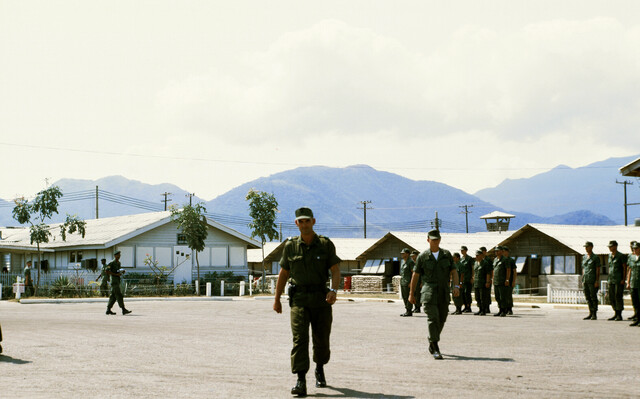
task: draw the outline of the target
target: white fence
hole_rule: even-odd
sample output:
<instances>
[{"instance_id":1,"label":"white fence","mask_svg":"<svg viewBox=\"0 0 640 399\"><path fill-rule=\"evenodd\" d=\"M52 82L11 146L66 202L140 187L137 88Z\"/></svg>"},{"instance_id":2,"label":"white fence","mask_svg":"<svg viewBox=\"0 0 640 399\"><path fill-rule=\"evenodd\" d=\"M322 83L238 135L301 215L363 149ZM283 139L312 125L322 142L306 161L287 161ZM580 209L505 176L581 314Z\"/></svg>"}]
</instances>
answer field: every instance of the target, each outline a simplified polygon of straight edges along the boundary
<instances>
[{"instance_id":1,"label":"white fence","mask_svg":"<svg viewBox=\"0 0 640 399\"><path fill-rule=\"evenodd\" d=\"M552 288L551 284L547 284L547 303L574 304L587 304L583 290L577 289L560 289ZM600 290L598 293L599 303L604 305L604 300L607 289L607 281L602 281Z\"/></svg>"}]
</instances>

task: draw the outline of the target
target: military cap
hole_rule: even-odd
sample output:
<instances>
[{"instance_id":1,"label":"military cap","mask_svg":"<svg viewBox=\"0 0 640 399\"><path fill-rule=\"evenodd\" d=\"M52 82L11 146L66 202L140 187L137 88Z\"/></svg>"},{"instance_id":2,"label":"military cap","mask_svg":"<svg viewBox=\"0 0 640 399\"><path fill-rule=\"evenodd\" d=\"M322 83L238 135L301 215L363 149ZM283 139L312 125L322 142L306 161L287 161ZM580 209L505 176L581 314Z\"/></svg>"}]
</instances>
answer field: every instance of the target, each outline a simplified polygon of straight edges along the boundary
<instances>
[{"instance_id":1,"label":"military cap","mask_svg":"<svg viewBox=\"0 0 640 399\"><path fill-rule=\"evenodd\" d=\"M607 246L610 247L614 246L618 246L618 244L616 240L611 240Z\"/></svg>"},{"instance_id":2,"label":"military cap","mask_svg":"<svg viewBox=\"0 0 640 399\"><path fill-rule=\"evenodd\" d=\"M640 243L636 242L634 242L631 246L633 249L640 248Z\"/></svg>"},{"instance_id":3,"label":"military cap","mask_svg":"<svg viewBox=\"0 0 640 399\"><path fill-rule=\"evenodd\" d=\"M437 230L435 229L428 232L428 238L431 239L440 239L441 237L440 232Z\"/></svg>"},{"instance_id":4,"label":"military cap","mask_svg":"<svg viewBox=\"0 0 640 399\"><path fill-rule=\"evenodd\" d=\"M417 250L413 250L411 253L411 255L418 255L421 253Z\"/></svg>"},{"instance_id":5,"label":"military cap","mask_svg":"<svg viewBox=\"0 0 640 399\"><path fill-rule=\"evenodd\" d=\"M484 254L483 253L483 251L479 249L479 251L478 249L475 253L476 256Z\"/></svg>"},{"instance_id":6,"label":"military cap","mask_svg":"<svg viewBox=\"0 0 640 399\"><path fill-rule=\"evenodd\" d=\"M405 253L409 254L412 252L408 249L410 248L405 248L401 250L401 253Z\"/></svg>"},{"instance_id":7,"label":"military cap","mask_svg":"<svg viewBox=\"0 0 640 399\"><path fill-rule=\"evenodd\" d=\"M467 246L463 246L465 245L461 246L461 251L463 250L467 251L465 250L468 250Z\"/></svg>"},{"instance_id":8,"label":"military cap","mask_svg":"<svg viewBox=\"0 0 640 399\"><path fill-rule=\"evenodd\" d=\"M461 256L458 252L455 252L453 255L453 257L458 258L462 257Z\"/></svg>"},{"instance_id":9,"label":"military cap","mask_svg":"<svg viewBox=\"0 0 640 399\"><path fill-rule=\"evenodd\" d=\"M632 246L638 242L634 240L630 242L630 246Z\"/></svg>"},{"instance_id":10,"label":"military cap","mask_svg":"<svg viewBox=\"0 0 640 399\"><path fill-rule=\"evenodd\" d=\"M588 241L587 240L583 246L586 247L592 247L594 246L592 242Z\"/></svg>"},{"instance_id":11,"label":"military cap","mask_svg":"<svg viewBox=\"0 0 640 399\"><path fill-rule=\"evenodd\" d=\"M116 250L114 253L114 256L122 253L121 252L120 250Z\"/></svg>"},{"instance_id":12,"label":"military cap","mask_svg":"<svg viewBox=\"0 0 640 399\"><path fill-rule=\"evenodd\" d=\"M496 251L500 251L504 248L502 246L498 245L493 249Z\"/></svg>"},{"instance_id":13,"label":"military cap","mask_svg":"<svg viewBox=\"0 0 640 399\"><path fill-rule=\"evenodd\" d=\"M314 217L311 209L306 207L301 207L295 211L296 220L305 219L310 219Z\"/></svg>"},{"instance_id":14,"label":"military cap","mask_svg":"<svg viewBox=\"0 0 640 399\"><path fill-rule=\"evenodd\" d=\"M506 251L510 251L510 249L506 246L502 246L502 250Z\"/></svg>"}]
</instances>

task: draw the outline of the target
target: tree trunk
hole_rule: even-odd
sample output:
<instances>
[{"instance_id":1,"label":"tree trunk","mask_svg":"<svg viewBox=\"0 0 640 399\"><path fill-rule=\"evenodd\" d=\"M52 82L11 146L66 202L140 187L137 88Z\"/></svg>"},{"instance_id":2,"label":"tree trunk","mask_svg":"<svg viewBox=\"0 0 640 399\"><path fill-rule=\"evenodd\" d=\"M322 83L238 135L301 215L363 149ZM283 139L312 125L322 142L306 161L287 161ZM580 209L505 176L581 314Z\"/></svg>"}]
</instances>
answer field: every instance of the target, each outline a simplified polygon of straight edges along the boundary
<instances>
[{"instance_id":1,"label":"tree trunk","mask_svg":"<svg viewBox=\"0 0 640 399\"><path fill-rule=\"evenodd\" d=\"M198 283L197 288L198 288L198 292L196 292L196 295L200 295L199 288L200 288L199 285L200 276L199 263L198 252L196 249L195 254L197 269L197 279Z\"/></svg>"},{"instance_id":2,"label":"tree trunk","mask_svg":"<svg viewBox=\"0 0 640 399\"><path fill-rule=\"evenodd\" d=\"M262 249L261 247L262 253L262 267L263 279L262 277L263 283L263 292L265 291L266 287L266 272L264 260L264 239L262 242Z\"/></svg>"},{"instance_id":3,"label":"tree trunk","mask_svg":"<svg viewBox=\"0 0 640 399\"><path fill-rule=\"evenodd\" d=\"M38 293L38 289L40 281L41 267L41 255L39 243L40 242L36 241L37 245L38 255L38 266L37 268L38 272L37 281L34 288L33 296L37 296ZM33 280L32 276L30 280ZM25 286L26 288L26 283Z\"/></svg>"}]
</instances>

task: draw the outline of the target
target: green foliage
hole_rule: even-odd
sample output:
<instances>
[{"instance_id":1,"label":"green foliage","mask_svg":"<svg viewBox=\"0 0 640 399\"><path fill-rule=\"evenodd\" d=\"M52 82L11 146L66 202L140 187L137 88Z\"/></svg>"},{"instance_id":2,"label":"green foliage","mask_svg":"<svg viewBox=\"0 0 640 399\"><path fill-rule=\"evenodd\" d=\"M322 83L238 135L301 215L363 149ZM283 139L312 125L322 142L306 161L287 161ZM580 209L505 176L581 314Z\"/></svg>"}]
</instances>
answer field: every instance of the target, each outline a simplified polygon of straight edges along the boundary
<instances>
[{"instance_id":1,"label":"green foliage","mask_svg":"<svg viewBox=\"0 0 640 399\"><path fill-rule=\"evenodd\" d=\"M86 222L80 219L76 214L72 215L66 215L66 220L64 224L60 226L60 231L63 241L66 241L66 236L67 230L71 234L77 231L84 239L86 231Z\"/></svg>"},{"instance_id":2,"label":"green foliage","mask_svg":"<svg viewBox=\"0 0 640 399\"><path fill-rule=\"evenodd\" d=\"M176 222L179 228L185 236L189 249L199 252L205 249L205 240L208 234L206 217L205 216L206 209L202 203L199 203L193 206L187 204L181 209L171 208L172 220Z\"/></svg>"},{"instance_id":3,"label":"green foliage","mask_svg":"<svg viewBox=\"0 0 640 399\"><path fill-rule=\"evenodd\" d=\"M261 191L250 189L245 199L249 202L249 214L253 220L248 226L252 230L251 237L260 237L262 243L267 242L267 238L271 241L279 238L276 223L275 224L278 203L274 195Z\"/></svg>"}]
</instances>

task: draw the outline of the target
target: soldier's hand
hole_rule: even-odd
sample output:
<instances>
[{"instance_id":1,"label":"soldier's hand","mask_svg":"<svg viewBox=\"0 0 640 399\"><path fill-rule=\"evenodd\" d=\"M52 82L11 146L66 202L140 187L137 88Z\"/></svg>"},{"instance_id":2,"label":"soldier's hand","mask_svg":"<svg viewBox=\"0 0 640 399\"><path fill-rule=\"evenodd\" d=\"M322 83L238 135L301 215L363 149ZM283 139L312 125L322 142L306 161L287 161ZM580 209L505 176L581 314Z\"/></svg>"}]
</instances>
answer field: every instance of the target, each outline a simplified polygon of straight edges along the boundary
<instances>
[{"instance_id":1,"label":"soldier's hand","mask_svg":"<svg viewBox=\"0 0 640 399\"><path fill-rule=\"evenodd\" d=\"M594 288L598 288L598 282L595 282L594 284Z\"/></svg>"},{"instance_id":2,"label":"soldier's hand","mask_svg":"<svg viewBox=\"0 0 640 399\"><path fill-rule=\"evenodd\" d=\"M414 295L412 294L410 294L408 299L411 304L416 304L416 300Z\"/></svg>"},{"instance_id":3,"label":"soldier's hand","mask_svg":"<svg viewBox=\"0 0 640 399\"><path fill-rule=\"evenodd\" d=\"M277 313L282 313L282 306L280 301L279 300L275 300L277 301L274 301L273 310Z\"/></svg>"},{"instance_id":4,"label":"soldier's hand","mask_svg":"<svg viewBox=\"0 0 640 399\"><path fill-rule=\"evenodd\" d=\"M326 296L326 302L332 305L336 302L337 298L337 293L333 291L329 291Z\"/></svg>"},{"instance_id":5,"label":"soldier's hand","mask_svg":"<svg viewBox=\"0 0 640 399\"><path fill-rule=\"evenodd\" d=\"M454 297L458 297L460 294L460 292L459 288L454 287L453 291L453 295Z\"/></svg>"}]
</instances>

